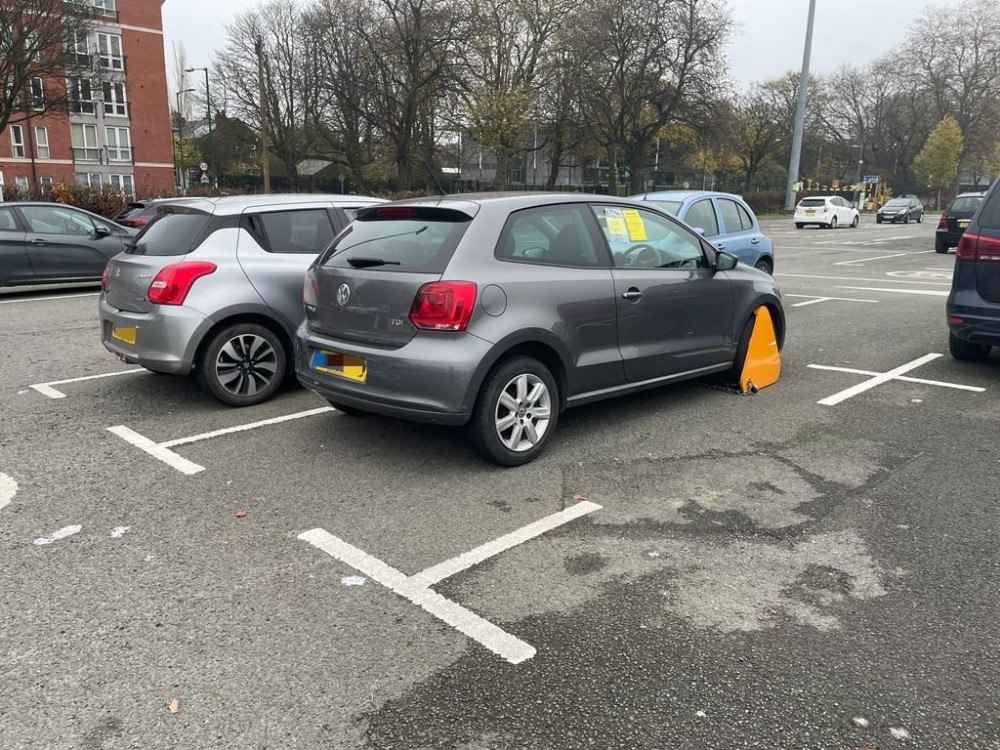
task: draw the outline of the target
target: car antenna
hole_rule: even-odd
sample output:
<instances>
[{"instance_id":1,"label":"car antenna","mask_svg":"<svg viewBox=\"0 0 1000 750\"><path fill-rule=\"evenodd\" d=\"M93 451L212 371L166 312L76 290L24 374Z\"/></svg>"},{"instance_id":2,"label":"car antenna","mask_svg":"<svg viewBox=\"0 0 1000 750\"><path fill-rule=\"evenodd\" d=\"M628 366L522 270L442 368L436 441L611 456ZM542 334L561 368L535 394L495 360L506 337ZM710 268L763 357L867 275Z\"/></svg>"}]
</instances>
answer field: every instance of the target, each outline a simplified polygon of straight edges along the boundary
<instances>
[{"instance_id":1,"label":"car antenna","mask_svg":"<svg viewBox=\"0 0 1000 750\"><path fill-rule=\"evenodd\" d=\"M444 191L433 172L425 160L421 160L421 162L425 168L438 190L440 196L446 196L448 192Z\"/></svg>"}]
</instances>

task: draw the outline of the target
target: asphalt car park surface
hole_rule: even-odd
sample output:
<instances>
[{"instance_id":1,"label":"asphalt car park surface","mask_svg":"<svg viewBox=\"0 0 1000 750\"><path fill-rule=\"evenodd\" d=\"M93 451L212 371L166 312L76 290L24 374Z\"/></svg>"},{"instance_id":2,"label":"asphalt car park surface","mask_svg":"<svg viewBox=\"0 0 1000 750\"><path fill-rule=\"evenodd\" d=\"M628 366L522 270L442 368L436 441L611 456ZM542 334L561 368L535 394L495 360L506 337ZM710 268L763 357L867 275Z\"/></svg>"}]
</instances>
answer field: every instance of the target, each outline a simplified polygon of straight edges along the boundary
<instances>
[{"instance_id":1,"label":"asphalt car park surface","mask_svg":"<svg viewBox=\"0 0 1000 750\"><path fill-rule=\"evenodd\" d=\"M976 365L948 358L944 305L955 255L934 254L934 223L878 226L866 215L859 229L795 230L790 220L763 224L773 241L788 323L779 384L748 397L696 382L569 410L546 454L524 468L498 469L474 456L459 430L341 415L304 390L289 389L271 402L239 411L218 405L187 379L155 375L118 364L100 345L94 289L0 292L0 579L0 747L7 748L729 748L1000 747L997 492L1000 355ZM123 438L120 426L198 467L192 474Z\"/></svg>"}]
</instances>

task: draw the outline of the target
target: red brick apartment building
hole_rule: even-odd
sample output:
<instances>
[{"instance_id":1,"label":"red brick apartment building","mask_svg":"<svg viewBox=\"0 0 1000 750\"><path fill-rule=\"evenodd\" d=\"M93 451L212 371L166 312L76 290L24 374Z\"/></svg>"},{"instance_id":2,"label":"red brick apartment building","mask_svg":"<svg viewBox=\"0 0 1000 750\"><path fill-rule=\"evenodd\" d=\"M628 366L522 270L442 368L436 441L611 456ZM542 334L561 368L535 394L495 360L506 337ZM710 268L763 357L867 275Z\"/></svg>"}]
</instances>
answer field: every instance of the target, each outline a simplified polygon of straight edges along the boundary
<instances>
[{"instance_id":1,"label":"red brick apartment building","mask_svg":"<svg viewBox=\"0 0 1000 750\"><path fill-rule=\"evenodd\" d=\"M43 189L54 184L78 182L93 185L113 185L130 194L153 194L171 191L175 183L161 12L162 0L76 0L94 7L94 25L89 39L78 39L70 55L80 60L82 72L67 68L65 79L32 79L30 117L7 127L0 136L0 184L28 189ZM45 95L68 99L58 114L45 112ZM97 69L90 77L84 71Z\"/></svg>"}]
</instances>

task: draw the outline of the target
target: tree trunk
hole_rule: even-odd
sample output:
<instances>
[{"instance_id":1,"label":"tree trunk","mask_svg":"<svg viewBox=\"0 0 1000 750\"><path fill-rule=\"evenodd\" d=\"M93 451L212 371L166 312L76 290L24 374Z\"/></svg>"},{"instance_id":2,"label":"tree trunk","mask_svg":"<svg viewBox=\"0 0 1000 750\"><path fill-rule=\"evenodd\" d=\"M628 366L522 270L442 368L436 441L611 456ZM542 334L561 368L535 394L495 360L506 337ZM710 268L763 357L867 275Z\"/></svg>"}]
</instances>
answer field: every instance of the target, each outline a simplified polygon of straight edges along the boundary
<instances>
[{"instance_id":1,"label":"tree trunk","mask_svg":"<svg viewBox=\"0 0 1000 750\"><path fill-rule=\"evenodd\" d=\"M559 150L554 150L550 153L549 160L549 172L546 184L546 189L552 191L556 189L561 163L561 149Z\"/></svg>"},{"instance_id":2,"label":"tree trunk","mask_svg":"<svg viewBox=\"0 0 1000 750\"><path fill-rule=\"evenodd\" d=\"M507 189L508 181L509 153L504 151L496 152L497 160L493 186L495 190L500 191Z\"/></svg>"},{"instance_id":3,"label":"tree trunk","mask_svg":"<svg viewBox=\"0 0 1000 750\"><path fill-rule=\"evenodd\" d=\"M631 149L629 161L630 174L629 183L630 194L635 194L642 193L646 191L644 172L644 157L645 149L637 146Z\"/></svg>"}]
</instances>

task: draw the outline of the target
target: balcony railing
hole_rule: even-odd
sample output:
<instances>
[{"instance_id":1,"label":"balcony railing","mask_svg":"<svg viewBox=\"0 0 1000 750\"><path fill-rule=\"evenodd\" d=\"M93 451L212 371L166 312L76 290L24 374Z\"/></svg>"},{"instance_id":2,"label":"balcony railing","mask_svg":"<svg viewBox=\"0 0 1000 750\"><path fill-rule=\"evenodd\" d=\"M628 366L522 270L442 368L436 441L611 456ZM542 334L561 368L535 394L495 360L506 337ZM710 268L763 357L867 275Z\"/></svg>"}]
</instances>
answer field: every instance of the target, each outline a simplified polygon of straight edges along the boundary
<instances>
[{"instance_id":1,"label":"balcony railing","mask_svg":"<svg viewBox=\"0 0 1000 750\"><path fill-rule=\"evenodd\" d=\"M66 67L71 70L94 70L98 69L112 72L127 73L128 67L127 57L123 55L118 55L96 52L85 53L75 50L69 50L66 54Z\"/></svg>"},{"instance_id":2,"label":"balcony railing","mask_svg":"<svg viewBox=\"0 0 1000 750\"><path fill-rule=\"evenodd\" d=\"M75 147L71 149L74 163L109 165L125 165L134 163L134 150L130 147Z\"/></svg>"},{"instance_id":3,"label":"balcony railing","mask_svg":"<svg viewBox=\"0 0 1000 750\"><path fill-rule=\"evenodd\" d=\"M102 150L98 147L72 147L73 162L103 163L102 156Z\"/></svg>"}]
</instances>

